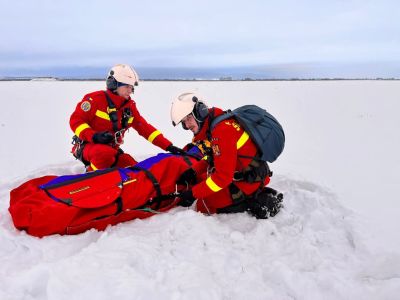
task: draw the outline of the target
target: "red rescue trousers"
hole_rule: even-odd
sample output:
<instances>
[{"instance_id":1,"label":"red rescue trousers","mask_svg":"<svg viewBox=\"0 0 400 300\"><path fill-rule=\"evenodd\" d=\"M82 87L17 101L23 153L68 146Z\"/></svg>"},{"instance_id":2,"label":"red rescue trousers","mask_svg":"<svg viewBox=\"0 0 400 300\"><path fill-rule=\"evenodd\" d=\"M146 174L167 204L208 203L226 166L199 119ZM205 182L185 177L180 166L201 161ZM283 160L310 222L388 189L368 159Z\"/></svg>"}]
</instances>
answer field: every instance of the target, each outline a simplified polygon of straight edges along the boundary
<instances>
[{"instance_id":1,"label":"red rescue trousers","mask_svg":"<svg viewBox=\"0 0 400 300\"><path fill-rule=\"evenodd\" d=\"M103 169L111 167L119 167L123 168L135 165L137 162L132 156L126 153L119 153L119 150L112 147L108 145L102 144L87 143L84 147L83 152L83 159L91 164L86 170L91 171L99 169ZM116 159L117 159L117 163L115 164Z\"/></svg>"},{"instance_id":2,"label":"red rescue trousers","mask_svg":"<svg viewBox=\"0 0 400 300\"><path fill-rule=\"evenodd\" d=\"M232 200L232 196L228 186L217 192L209 196L202 199L197 199L196 210L203 213L213 214L217 212L217 209L227 207L233 204ZM253 188L249 191L251 193L246 196L249 196L255 192L260 186L260 182L252 184ZM266 177L263 185L266 186L270 182L270 178Z\"/></svg>"}]
</instances>

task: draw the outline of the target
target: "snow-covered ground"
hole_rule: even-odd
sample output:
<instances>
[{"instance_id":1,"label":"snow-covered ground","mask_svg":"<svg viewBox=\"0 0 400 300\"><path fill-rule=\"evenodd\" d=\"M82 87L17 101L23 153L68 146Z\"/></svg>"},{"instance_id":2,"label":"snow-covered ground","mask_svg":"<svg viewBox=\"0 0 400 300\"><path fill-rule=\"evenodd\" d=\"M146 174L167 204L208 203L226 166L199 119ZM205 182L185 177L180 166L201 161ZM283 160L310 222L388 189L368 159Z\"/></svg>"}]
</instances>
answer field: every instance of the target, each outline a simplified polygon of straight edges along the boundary
<instances>
[{"instance_id":1,"label":"snow-covered ground","mask_svg":"<svg viewBox=\"0 0 400 300\"><path fill-rule=\"evenodd\" d=\"M202 82L142 82L135 93L135 98L143 115L180 147L190 140L190 133L171 126L169 111L172 98L181 92L195 90L204 95L211 105L227 108L253 103L268 109L284 125L287 141L285 151L272 168L275 174L270 185L285 193L285 208L273 219L257 220L245 214L205 216L190 209L179 208L146 220L136 220L108 228L105 232L90 231L76 236L52 236L38 239L16 230L7 211L10 190L29 179L47 174L61 175L82 172L84 168L69 155L71 133L68 124L69 116L84 93L103 88L103 82L34 82L0 82L1 105L0 116L1 155L0 186L0 299L296 299L398 299L400 292L400 206L398 202L400 189L400 122L399 81ZM141 159L160 151L132 131L127 134L124 150Z\"/></svg>"}]
</instances>

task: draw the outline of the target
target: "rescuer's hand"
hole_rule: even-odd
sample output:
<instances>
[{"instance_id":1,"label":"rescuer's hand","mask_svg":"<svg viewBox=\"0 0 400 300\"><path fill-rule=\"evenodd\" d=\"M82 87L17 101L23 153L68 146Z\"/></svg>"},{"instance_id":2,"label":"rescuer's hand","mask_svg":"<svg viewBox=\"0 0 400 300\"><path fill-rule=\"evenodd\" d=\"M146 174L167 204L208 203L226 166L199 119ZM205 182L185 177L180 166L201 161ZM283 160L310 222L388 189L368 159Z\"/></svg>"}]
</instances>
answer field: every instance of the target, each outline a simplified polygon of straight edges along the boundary
<instances>
[{"instance_id":1,"label":"rescuer's hand","mask_svg":"<svg viewBox=\"0 0 400 300\"><path fill-rule=\"evenodd\" d=\"M195 199L191 190L187 190L189 191L185 191L180 194L179 197L181 199L178 203L179 206L188 207L189 207L193 204L196 199Z\"/></svg>"},{"instance_id":2,"label":"rescuer's hand","mask_svg":"<svg viewBox=\"0 0 400 300\"><path fill-rule=\"evenodd\" d=\"M111 133L107 131L102 131L104 132L97 132L92 136L93 143L100 144L109 144L114 141L114 135Z\"/></svg>"}]
</instances>

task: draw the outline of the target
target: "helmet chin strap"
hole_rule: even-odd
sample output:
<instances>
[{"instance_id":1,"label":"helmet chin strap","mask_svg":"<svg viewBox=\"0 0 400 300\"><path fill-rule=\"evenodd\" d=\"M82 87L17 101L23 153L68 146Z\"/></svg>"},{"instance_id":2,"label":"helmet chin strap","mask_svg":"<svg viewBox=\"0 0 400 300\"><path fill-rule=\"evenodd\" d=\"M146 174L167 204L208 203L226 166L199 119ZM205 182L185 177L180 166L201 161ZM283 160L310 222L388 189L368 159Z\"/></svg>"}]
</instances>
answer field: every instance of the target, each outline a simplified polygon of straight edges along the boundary
<instances>
[{"instance_id":1,"label":"helmet chin strap","mask_svg":"<svg viewBox=\"0 0 400 300\"><path fill-rule=\"evenodd\" d=\"M193 113L192 114L198 126L198 132L196 134L200 132L204 124L204 121L206 120L201 121L197 118L195 117Z\"/></svg>"},{"instance_id":2,"label":"helmet chin strap","mask_svg":"<svg viewBox=\"0 0 400 300\"><path fill-rule=\"evenodd\" d=\"M197 118L196 117L194 113L192 112L191 114L198 124L200 126L199 122L200 123L202 123L202 121L201 121Z\"/></svg>"}]
</instances>

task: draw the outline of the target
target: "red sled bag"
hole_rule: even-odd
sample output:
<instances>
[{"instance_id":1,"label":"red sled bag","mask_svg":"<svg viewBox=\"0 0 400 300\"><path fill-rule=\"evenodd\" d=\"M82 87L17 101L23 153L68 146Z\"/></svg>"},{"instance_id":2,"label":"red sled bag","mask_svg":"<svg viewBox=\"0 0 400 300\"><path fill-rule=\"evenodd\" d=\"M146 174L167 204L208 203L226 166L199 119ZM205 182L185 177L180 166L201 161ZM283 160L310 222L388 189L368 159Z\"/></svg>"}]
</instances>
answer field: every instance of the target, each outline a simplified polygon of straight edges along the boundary
<instances>
[{"instance_id":1,"label":"red sled bag","mask_svg":"<svg viewBox=\"0 0 400 300\"><path fill-rule=\"evenodd\" d=\"M104 206L116 200L120 196L124 182L121 173L118 169L106 169L91 173L86 176L81 176L68 180L40 186L52 199L59 201L71 206L82 208L96 208Z\"/></svg>"},{"instance_id":2,"label":"red sled bag","mask_svg":"<svg viewBox=\"0 0 400 300\"><path fill-rule=\"evenodd\" d=\"M109 225L113 225L137 218L146 218L158 213L167 211L176 206L177 201L175 192L177 192L176 180L190 165L194 160L193 158L164 154L160 154L142 162L131 168L117 169L106 169L84 174L67 176L48 176L32 179L11 191L9 211L16 228L24 230L30 235L41 237L53 234L78 234L92 228L103 230Z\"/></svg>"}]
</instances>

